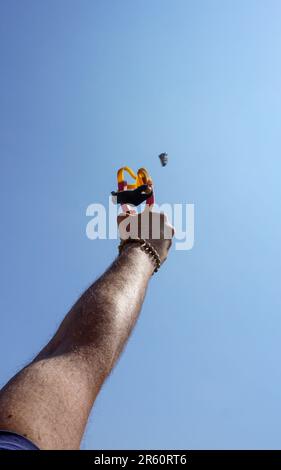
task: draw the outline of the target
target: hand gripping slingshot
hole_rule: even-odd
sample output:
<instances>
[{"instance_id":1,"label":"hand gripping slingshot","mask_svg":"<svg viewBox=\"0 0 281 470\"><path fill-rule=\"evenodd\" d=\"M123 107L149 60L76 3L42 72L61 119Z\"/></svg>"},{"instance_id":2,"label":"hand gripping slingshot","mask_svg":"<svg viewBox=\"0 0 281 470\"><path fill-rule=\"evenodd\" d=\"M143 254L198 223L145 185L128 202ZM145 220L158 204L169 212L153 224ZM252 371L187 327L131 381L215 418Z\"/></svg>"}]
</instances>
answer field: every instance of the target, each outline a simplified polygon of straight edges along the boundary
<instances>
[{"instance_id":1,"label":"hand gripping slingshot","mask_svg":"<svg viewBox=\"0 0 281 470\"><path fill-rule=\"evenodd\" d=\"M111 193L113 197L116 197L117 204L121 204L122 210L127 213L134 214L136 211L129 206L137 206L146 201L146 205L152 207L154 203L154 199L153 184L152 180L148 172L145 168L140 168L136 175L130 167L126 166L119 169L117 173L118 191ZM135 182L128 184L124 177L124 172L128 173Z\"/></svg>"},{"instance_id":2,"label":"hand gripping slingshot","mask_svg":"<svg viewBox=\"0 0 281 470\"><path fill-rule=\"evenodd\" d=\"M118 191L111 193L117 204L121 204L122 210L126 213L131 215L137 212L130 206L137 206L146 201L146 206L152 208L154 202L153 181L145 168L140 168L136 175L131 168L126 166L119 169L117 173ZM123 250L124 246L128 243L138 243L143 251L151 258L155 266L154 273L157 272L161 265L161 259L156 249L147 240L140 238L133 238L129 237L128 239L122 240L119 246L119 255ZM128 184L124 177L124 173L126 171L131 176L135 183Z\"/></svg>"}]
</instances>

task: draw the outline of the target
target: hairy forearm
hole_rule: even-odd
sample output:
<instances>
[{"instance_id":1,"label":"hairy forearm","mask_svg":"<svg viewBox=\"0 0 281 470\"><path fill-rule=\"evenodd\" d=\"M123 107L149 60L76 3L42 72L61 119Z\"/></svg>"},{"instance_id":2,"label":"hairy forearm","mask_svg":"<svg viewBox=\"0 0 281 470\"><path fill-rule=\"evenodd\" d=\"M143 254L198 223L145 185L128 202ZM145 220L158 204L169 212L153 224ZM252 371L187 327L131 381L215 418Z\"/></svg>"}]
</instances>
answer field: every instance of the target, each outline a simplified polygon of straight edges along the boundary
<instances>
[{"instance_id":1,"label":"hairy forearm","mask_svg":"<svg viewBox=\"0 0 281 470\"><path fill-rule=\"evenodd\" d=\"M112 369L123 348L140 312L148 282L154 267L148 256L135 246L128 246L106 272L82 295L65 318L54 337L29 366L24 369L7 384L0 394L0 427L24 434L44 449L78 448L92 406L103 382Z\"/></svg>"},{"instance_id":2,"label":"hairy forearm","mask_svg":"<svg viewBox=\"0 0 281 470\"><path fill-rule=\"evenodd\" d=\"M99 388L105 378L111 370L120 354L137 319L143 302L147 285L153 271L154 267L149 257L136 246L131 245L127 247L111 266L82 296L73 307L62 323L53 339L35 360L56 356L71 356L88 364L87 372L93 380L95 387Z\"/></svg>"}]
</instances>

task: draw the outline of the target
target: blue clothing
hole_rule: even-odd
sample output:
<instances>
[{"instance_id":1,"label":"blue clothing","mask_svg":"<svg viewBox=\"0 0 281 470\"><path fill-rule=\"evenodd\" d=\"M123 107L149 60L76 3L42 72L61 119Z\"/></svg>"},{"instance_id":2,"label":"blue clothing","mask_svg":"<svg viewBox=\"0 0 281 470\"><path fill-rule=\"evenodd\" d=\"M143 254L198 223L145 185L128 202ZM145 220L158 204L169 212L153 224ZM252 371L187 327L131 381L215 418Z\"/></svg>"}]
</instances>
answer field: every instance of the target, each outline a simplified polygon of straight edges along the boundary
<instances>
[{"instance_id":1,"label":"blue clothing","mask_svg":"<svg viewBox=\"0 0 281 470\"><path fill-rule=\"evenodd\" d=\"M5 431L1 431L0 429L0 451L3 450L39 450L39 448L28 439L18 434L11 432Z\"/></svg>"}]
</instances>

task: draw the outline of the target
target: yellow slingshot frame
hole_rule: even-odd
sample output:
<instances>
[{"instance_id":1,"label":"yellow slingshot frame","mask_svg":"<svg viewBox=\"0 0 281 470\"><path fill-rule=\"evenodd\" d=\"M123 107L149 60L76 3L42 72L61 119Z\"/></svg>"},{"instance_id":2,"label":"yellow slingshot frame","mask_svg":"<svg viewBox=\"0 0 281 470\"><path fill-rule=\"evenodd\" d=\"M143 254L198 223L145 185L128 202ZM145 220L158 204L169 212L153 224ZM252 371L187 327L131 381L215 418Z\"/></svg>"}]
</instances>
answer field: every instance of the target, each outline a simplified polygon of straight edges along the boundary
<instances>
[{"instance_id":1,"label":"yellow slingshot frame","mask_svg":"<svg viewBox=\"0 0 281 470\"><path fill-rule=\"evenodd\" d=\"M147 205L151 207L154 203L153 184L152 179L148 172L146 168L141 168L137 171L137 175L129 166L124 166L118 170L117 175L118 189L118 193L115 193L120 195L121 192L126 191L122 198L122 209L128 212L134 213L134 211L128 206L131 194L129 194L129 191L135 191L134 197L137 202L135 205L138 205L145 200ZM139 187L146 185L148 187L141 194L149 193L148 197L140 199L140 191L136 191ZM129 174L134 181L133 183L127 183L124 176L125 172Z\"/></svg>"}]
</instances>

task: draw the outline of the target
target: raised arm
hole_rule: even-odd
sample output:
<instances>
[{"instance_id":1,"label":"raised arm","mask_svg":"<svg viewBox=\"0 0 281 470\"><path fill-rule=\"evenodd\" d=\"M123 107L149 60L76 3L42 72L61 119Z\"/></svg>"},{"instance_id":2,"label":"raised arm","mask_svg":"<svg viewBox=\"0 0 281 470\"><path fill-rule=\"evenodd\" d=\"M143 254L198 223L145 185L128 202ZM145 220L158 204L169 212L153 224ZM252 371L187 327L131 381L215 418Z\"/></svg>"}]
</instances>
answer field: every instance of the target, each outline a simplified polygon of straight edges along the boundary
<instances>
[{"instance_id":1,"label":"raised arm","mask_svg":"<svg viewBox=\"0 0 281 470\"><path fill-rule=\"evenodd\" d=\"M155 268L153 260L136 243L128 243L123 249L120 255L106 272L85 292L72 308L61 324L56 334L30 365L18 373L0 392L0 428L21 434L30 439L41 449L78 449L80 444L90 412L96 397L104 381L112 369L124 346L137 319L143 302L148 282ZM163 214L151 213L150 218L161 221L160 239L154 240L151 235L149 241L157 250L163 263L167 255L171 242L173 231ZM164 239L165 232L168 239Z\"/></svg>"}]
</instances>

